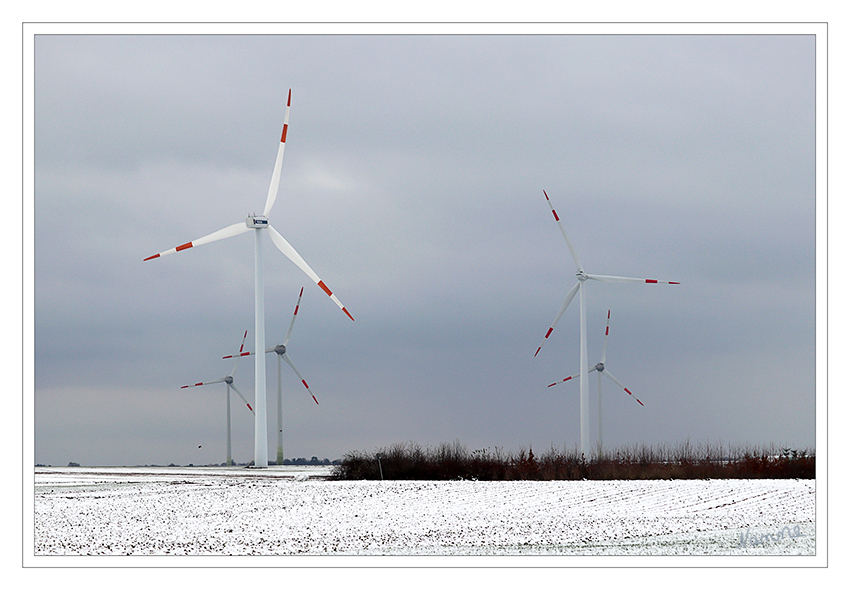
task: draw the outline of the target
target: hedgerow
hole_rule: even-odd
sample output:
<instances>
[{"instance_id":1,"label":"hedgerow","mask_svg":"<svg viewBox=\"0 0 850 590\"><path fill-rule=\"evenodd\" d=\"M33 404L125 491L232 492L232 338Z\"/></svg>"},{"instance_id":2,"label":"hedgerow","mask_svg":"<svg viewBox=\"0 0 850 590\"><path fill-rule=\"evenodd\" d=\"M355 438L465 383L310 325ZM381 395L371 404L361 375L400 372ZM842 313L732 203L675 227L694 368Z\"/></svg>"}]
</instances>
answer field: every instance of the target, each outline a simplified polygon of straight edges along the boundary
<instances>
[{"instance_id":1,"label":"hedgerow","mask_svg":"<svg viewBox=\"0 0 850 590\"><path fill-rule=\"evenodd\" d=\"M785 449L777 450L772 446L760 448L725 448L706 444L693 446L688 442L672 447L661 445L636 445L614 449L586 457L577 451L559 450L553 447L539 456L530 448L507 454L499 447L469 451L458 440L451 443L441 443L435 447L424 447L416 442L398 443L369 452L353 451L346 454L332 472L332 478L342 480L380 479L399 480L539 480L688 479L813 479L815 475L815 453L808 450Z\"/></svg>"}]
</instances>

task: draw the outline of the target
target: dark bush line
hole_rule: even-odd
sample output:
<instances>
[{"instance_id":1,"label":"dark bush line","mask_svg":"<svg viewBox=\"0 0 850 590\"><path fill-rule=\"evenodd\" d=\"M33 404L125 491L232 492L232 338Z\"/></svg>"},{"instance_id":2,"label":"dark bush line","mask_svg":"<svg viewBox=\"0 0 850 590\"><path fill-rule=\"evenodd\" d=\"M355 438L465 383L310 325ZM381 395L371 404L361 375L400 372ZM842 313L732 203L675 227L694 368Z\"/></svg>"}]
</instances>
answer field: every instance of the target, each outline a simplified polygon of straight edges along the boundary
<instances>
[{"instance_id":1,"label":"dark bush line","mask_svg":"<svg viewBox=\"0 0 850 590\"><path fill-rule=\"evenodd\" d=\"M638 445L616 449L585 459L578 451L566 452L552 448L540 456L535 455L531 448L510 454L499 448L469 451L458 441L451 443L442 443L435 448L425 447L413 442L395 444L370 453L355 451L347 453L332 472L332 478L340 480L382 479L397 480L471 480L494 481L516 480L713 479L813 479L815 475L815 456L813 452L788 449L776 450L773 446L755 449L724 449L707 445L692 447L688 442L675 447Z\"/></svg>"}]
</instances>

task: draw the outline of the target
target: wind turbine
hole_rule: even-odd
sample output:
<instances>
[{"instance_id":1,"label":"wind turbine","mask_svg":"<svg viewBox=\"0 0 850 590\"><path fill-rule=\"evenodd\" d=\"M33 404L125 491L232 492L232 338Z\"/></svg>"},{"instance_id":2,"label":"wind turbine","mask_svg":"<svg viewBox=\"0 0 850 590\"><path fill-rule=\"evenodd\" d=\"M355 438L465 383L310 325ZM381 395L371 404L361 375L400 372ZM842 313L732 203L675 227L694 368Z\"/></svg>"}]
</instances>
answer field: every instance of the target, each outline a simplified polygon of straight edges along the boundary
<instances>
[{"instance_id":1,"label":"wind turbine","mask_svg":"<svg viewBox=\"0 0 850 590\"><path fill-rule=\"evenodd\" d=\"M266 230L275 246L318 285L343 311L352 320L354 319L333 293L295 250L269 223L268 217L276 198L279 186L289 118L291 99L291 88L288 96L281 139L265 205L262 215L250 214L244 221L229 226L198 239L159 253L144 259L149 260L254 230L254 276L255 298L255 350L262 350L265 345L264 290L262 258L262 233ZM258 468L264 468L268 466L265 355L257 355L255 366L256 411L255 416L255 443L254 466Z\"/></svg>"},{"instance_id":2,"label":"wind turbine","mask_svg":"<svg viewBox=\"0 0 850 590\"><path fill-rule=\"evenodd\" d=\"M602 452L603 439L602 430L602 384L601 377L603 374L612 380L631 396L642 406L645 406L639 399L614 376L608 371L605 365L608 335L609 331L611 313L609 309L607 319L601 358L599 362L589 368L588 373L597 372L598 382L598 452L601 458ZM548 387L552 387L568 381L580 376L580 374L576 374L565 378L561 381L550 384Z\"/></svg>"},{"instance_id":3,"label":"wind turbine","mask_svg":"<svg viewBox=\"0 0 850 590\"><path fill-rule=\"evenodd\" d=\"M283 454L282 419L281 364L281 357L291 367L311 396L313 400L318 405L318 401L305 380L287 354L287 345L289 341L300 306L300 302L303 294L303 288L302 286L289 327L283 343L265 349L266 354L272 352L277 353L277 423L278 427L277 434L277 452L276 461L277 465L282 465L284 460ZM243 352L241 356L256 354L253 352ZM233 354L222 358L232 358Z\"/></svg>"},{"instance_id":4,"label":"wind turbine","mask_svg":"<svg viewBox=\"0 0 850 590\"><path fill-rule=\"evenodd\" d=\"M566 242L576 266L577 283L568 291L565 301L545 335L534 356L538 354L553 330L555 326L577 293L579 294L580 317L580 365L579 369L580 397L581 451L586 458L590 457L588 386L585 370L587 363L586 295L586 283L588 279L605 283L637 283L660 284L680 284L677 282L616 276L588 274L581 263L575 248L569 239L564 227L545 190L544 194Z\"/></svg>"},{"instance_id":5,"label":"wind turbine","mask_svg":"<svg viewBox=\"0 0 850 590\"><path fill-rule=\"evenodd\" d=\"M231 387L241 397L250 411L255 413L250 404L244 396L237 388L234 382L233 375L235 372L241 354L237 354L233 367L228 375L219 379L213 381L203 382L181 386L182 389L224 382L227 388L226 405L227 438L226 449L226 466L232 466L231 441L231 422L230 393ZM240 353L242 352L247 334L246 329L240 348Z\"/></svg>"}]
</instances>

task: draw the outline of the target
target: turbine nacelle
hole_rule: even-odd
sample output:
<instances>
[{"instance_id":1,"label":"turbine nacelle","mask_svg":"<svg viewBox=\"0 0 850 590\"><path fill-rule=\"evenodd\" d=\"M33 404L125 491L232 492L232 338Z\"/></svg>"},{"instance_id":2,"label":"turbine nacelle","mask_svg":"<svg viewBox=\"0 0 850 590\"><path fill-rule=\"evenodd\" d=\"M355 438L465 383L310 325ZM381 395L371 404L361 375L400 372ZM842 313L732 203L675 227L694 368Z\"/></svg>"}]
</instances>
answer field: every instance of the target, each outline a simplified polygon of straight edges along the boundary
<instances>
[{"instance_id":1,"label":"turbine nacelle","mask_svg":"<svg viewBox=\"0 0 850 590\"><path fill-rule=\"evenodd\" d=\"M268 218L264 216L249 215L246 219L246 226L250 228L258 229L269 228L269 223Z\"/></svg>"}]
</instances>

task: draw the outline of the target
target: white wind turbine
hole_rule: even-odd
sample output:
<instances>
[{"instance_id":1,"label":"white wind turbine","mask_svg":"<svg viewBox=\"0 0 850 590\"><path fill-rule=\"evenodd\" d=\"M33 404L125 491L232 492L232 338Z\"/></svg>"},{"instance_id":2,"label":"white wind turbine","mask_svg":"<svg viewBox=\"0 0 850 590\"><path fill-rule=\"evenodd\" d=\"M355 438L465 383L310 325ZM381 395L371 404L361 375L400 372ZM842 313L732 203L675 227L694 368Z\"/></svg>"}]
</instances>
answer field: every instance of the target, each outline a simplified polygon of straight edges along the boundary
<instances>
[{"instance_id":1,"label":"white wind turbine","mask_svg":"<svg viewBox=\"0 0 850 590\"><path fill-rule=\"evenodd\" d=\"M283 343L265 349L266 354L272 352L277 353L277 450L276 461L277 465L282 465L284 460L283 454L282 419L282 397L281 374L281 357L291 367L318 406L318 401L305 380L287 354L287 345L290 339L296 318L300 307L300 303L303 293L303 286L300 292L290 324ZM240 352L241 356L256 354L253 352ZM222 358L233 358L233 354Z\"/></svg>"},{"instance_id":2,"label":"white wind turbine","mask_svg":"<svg viewBox=\"0 0 850 590\"><path fill-rule=\"evenodd\" d=\"M599 362L589 368L587 373L597 372L598 382L598 452L600 456L602 455L603 441L602 418L602 382L601 377L603 374L612 380L631 396L642 406L645 406L639 399L614 376L608 371L605 364L606 358L607 342L609 331L611 313L609 309L607 319L601 358ZM577 374L564 378L563 380L547 385L550 387L569 381L581 375Z\"/></svg>"},{"instance_id":3,"label":"white wind turbine","mask_svg":"<svg viewBox=\"0 0 850 590\"><path fill-rule=\"evenodd\" d=\"M232 466L231 439L231 420L230 397L230 390L233 389L242 399L251 412L255 413L249 402L236 386L233 377L241 354L233 355L227 358L236 358L233 367L228 375L219 379L212 381L202 382L181 386L182 389L225 382L227 388L226 405L226 429L227 433L226 450L226 466ZM247 336L247 331L246 329L240 348L240 353L243 352L245 340Z\"/></svg>"},{"instance_id":4,"label":"white wind turbine","mask_svg":"<svg viewBox=\"0 0 850 590\"><path fill-rule=\"evenodd\" d=\"M577 282L570 290L560 310L545 335L543 341L536 351L534 357L538 354L571 301L578 291L580 310L580 406L581 450L586 459L590 457L589 418L589 403L587 377L584 369L587 365L586 293L586 283L588 279L606 283L639 283L662 284L680 284L677 282L649 279L602 275L594 275L586 273L574 247L568 237L563 225L552 204L545 190L544 194L566 242L577 268L576 272Z\"/></svg>"},{"instance_id":5,"label":"white wind turbine","mask_svg":"<svg viewBox=\"0 0 850 590\"><path fill-rule=\"evenodd\" d=\"M314 281L342 310L350 319L354 319L348 311L325 284L288 242L269 224L268 216L275 201L279 186L290 111L291 88L288 96L281 139L265 205L262 215L251 214L243 221L229 226L203 237L149 257L144 260L149 260L254 230L254 276L255 298L255 350L262 350L265 345L264 292L262 256L262 232L267 231L274 245L288 258ZM254 466L261 469L268 466L266 399L266 384L265 355L256 355L255 372L256 405L255 420L255 443Z\"/></svg>"}]
</instances>

